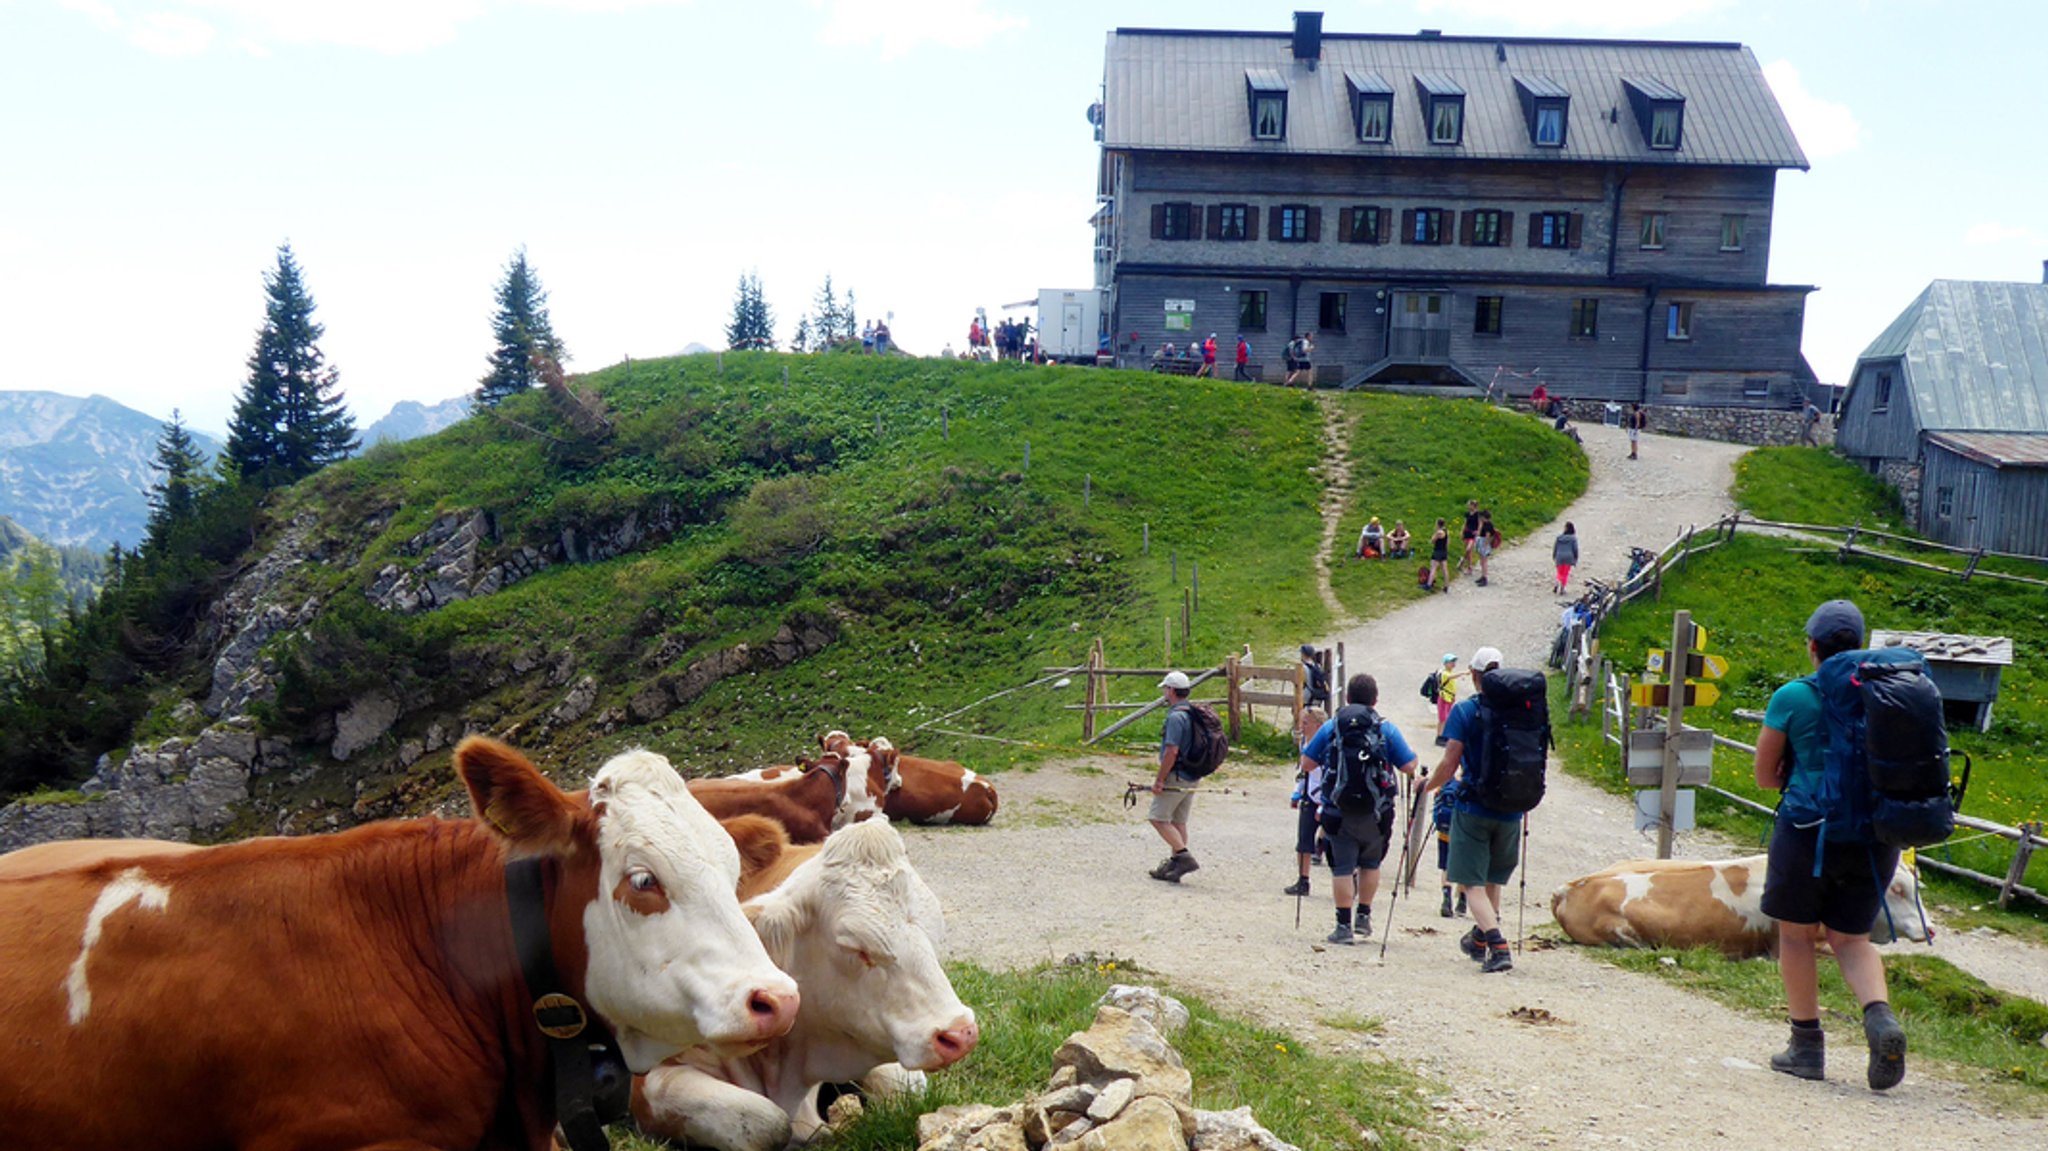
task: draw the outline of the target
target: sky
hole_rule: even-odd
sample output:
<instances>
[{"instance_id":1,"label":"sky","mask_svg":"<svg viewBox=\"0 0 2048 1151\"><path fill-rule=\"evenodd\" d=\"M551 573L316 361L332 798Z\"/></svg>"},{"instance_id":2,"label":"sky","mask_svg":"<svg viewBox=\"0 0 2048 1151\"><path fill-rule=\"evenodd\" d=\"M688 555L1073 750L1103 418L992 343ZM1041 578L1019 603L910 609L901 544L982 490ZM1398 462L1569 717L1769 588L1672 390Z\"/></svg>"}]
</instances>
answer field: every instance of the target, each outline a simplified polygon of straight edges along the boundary
<instances>
[{"instance_id":1,"label":"sky","mask_svg":"<svg viewBox=\"0 0 2048 1151\"><path fill-rule=\"evenodd\" d=\"M523 245L577 371L721 343L739 276L757 272L785 341L827 274L913 353L961 345L972 311L1030 299L1040 287L1088 287L1097 153L1084 110L1100 96L1105 34L1117 26L1287 30L1298 2L862 0L0 0L0 337L13 368L4 387L95 395L216 432L225 427L263 311L262 276L289 241L317 302L325 352L361 425L406 399L433 402L469 391L486 369L494 285ZM2032 0L1552 0L1328 0L1325 31L1736 40L1755 51L1813 167L1779 174L1770 269L1773 282L1811 284L1804 351L1823 381L1845 382L1859 351L1933 278L2039 281L2048 251L2041 45L2048 42L2048 5Z\"/></svg>"}]
</instances>

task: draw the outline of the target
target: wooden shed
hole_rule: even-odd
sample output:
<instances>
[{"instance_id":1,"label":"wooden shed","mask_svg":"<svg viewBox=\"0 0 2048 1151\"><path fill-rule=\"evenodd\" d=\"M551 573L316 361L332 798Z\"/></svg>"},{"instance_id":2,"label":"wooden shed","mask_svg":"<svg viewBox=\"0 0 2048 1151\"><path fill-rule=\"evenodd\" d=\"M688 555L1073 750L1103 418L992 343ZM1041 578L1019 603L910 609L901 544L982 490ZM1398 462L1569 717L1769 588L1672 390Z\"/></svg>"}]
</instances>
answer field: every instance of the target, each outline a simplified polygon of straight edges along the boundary
<instances>
[{"instance_id":1,"label":"wooden shed","mask_svg":"<svg viewBox=\"0 0 2048 1151\"><path fill-rule=\"evenodd\" d=\"M1949 714L1967 709L1970 722L1980 730L1987 732L2003 669L2013 662L2013 641L2008 637L1989 637L1920 632L1873 630L1869 641L1872 647L1905 646L1922 653Z\"/></svg>"}]
</instances>

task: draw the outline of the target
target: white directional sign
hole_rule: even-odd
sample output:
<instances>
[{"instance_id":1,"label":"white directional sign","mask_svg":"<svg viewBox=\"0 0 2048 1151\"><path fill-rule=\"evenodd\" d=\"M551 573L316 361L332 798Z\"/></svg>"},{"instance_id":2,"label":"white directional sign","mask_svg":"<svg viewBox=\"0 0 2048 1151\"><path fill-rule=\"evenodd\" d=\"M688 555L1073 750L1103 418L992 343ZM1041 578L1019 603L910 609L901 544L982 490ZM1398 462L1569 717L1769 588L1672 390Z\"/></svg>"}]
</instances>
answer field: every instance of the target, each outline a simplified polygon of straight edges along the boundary
<instances>
[{"instance_id":1,"label":"white directional sign","mask_svg":"<svg viewBox=\"0 0 2048 1151\"><path fill-rule=\"evenodd\" d=\"M1661 730L1637 730L1628 732L1627 778L1632 785L1654 787L1661 783L1666 733ZM1680 786L1694 786L1711 783L1713 733L1708 729L1686 728L1678 737L1680 774L1678 782Z\"/></svg>"},{"instance_id":2,"label":"white directional sign","mask_svg":"<svg viewBox=\"0 0 2048 1151\"><path fill-rule=\"evenodd\" d=\"M1635 828L1638 833L1659 827L1660 791L1652 789L1636 792ZM1680 789L1675 794L1676 800L1673 823L1673 831L1689 831L1695 829L1695 792L1689 789Z\"/></svg>"}]
</instances>

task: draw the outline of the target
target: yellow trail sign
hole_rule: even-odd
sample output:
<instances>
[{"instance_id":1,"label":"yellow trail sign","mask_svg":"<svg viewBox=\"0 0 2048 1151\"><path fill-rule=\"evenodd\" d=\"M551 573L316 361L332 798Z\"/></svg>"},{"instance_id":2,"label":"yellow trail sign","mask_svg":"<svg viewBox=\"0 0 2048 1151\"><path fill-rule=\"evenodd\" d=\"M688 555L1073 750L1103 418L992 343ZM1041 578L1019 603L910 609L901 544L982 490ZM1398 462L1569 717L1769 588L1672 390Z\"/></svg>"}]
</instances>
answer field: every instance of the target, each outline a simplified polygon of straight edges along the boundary
<instances>
[{"instance_id":1,"label":"yellow trail sign","mask_svg":"<svg viewBox=\"0 0 2048 1151\"><path fill-rule=\"evenodd\" d=\"M1670 707L1672 685L1663 683L1638 683L1631 688L1631 701L1635 706L1661 708ZM1720 696L1718 684L1688 682L1683 685L1683 700L1686 707L1710 706L1718 701Z\"/></svg>"},{"instance_id":2,"label":"yellow trail sign","mask_svg":"<svg viewBox=\"0 0 2048 1151\"><path fill-rule=\"evenodd\" d=\"M1726 674L1729 666L1723 657L1696 651L1685 652L1684 678L1722 679ZM1671 661L1666 650L1653 648L1648 651L1646 657L1646 669L1650 674L1671 674Z\"/></svg>"}]
</instances>

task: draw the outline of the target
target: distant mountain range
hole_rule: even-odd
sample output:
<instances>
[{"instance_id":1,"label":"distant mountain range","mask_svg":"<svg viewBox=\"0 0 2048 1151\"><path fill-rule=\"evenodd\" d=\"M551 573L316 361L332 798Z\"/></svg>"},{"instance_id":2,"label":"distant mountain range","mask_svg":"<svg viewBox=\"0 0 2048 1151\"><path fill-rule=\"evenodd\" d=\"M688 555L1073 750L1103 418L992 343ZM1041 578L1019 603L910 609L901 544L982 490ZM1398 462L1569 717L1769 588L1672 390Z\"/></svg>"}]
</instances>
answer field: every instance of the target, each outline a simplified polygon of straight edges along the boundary
<instances>
[{"instance_id":1,"label":"distant mountain range","mask_svg":"<svg viewBox=\"0 0 2048 1151\"><path fill-rule=\"evenodd\" d=\"M148 516L147 491L154 478L152 464L164 421L100 396L82 398L41 391L0 391L0 512L43 541L55 545L83 545L100 552L116 541L132 547L141 539ZM194 443L210 458L221 449L215 438L193 430Z\"/></svg>"},{"instance_id":2,"label":"distant mountain range","mask_svg":"<svg viewBox=\"0 0 2048 1151\"><path fill-rule=\"evenodd\" d=\"M472 398L466 394L429 405L413 401L402 401L396 404L388 414L363 429L360 436L363 446L367 448L383 441L403 441L433 434L464 419L471 413Z\"/></svg>"},{"instance_id":3,"label":"distant mountain range","mask_svg":"<svg viewBox=\"0 0 2048 1151\"><path fill-rule=\"evenodd\" d=\"M99 553L116 541L129 548L139 544L148 518L147 491L156 478L152 464L165 421L100 396L82 398L41 391L0 391L0 512L36 538L53 545L80 545ZM468 416L470 397L461 396L433 404L404 401L361 432L365 447L381 441L401 441L431 434ZM187 428L210 461L223 447L215 437Z\"/></svg>"}]
</instances>

